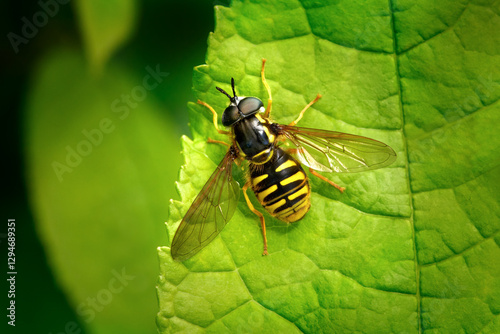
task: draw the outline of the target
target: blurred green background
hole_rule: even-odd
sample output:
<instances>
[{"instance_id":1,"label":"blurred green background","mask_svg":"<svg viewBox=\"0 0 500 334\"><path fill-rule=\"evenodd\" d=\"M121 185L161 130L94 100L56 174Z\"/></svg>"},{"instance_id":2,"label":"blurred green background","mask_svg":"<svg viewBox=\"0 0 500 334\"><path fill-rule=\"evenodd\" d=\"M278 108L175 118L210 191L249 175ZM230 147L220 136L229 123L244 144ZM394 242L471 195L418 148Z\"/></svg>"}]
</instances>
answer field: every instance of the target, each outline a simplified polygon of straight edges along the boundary
<instances>
[{"instance_id":1,"label":"blurred green background","mask_svg":"<svg viewBox=\"0 0 500 334\"><path fill-rule=\"evenodd\" d=\"M0 332L34 333L156 333L155 318L158 309L155 288L158 272L156 247L167 244L165 224L169 198L178 198L174 182L181 164L180 135L189 134L186 103L192 99L192 67L204 63L208 33L214 29L213 5L228 5L229 1L106 0L70 1L57 0L25 1L8 0L1 3L3 41L1 50L4 152L2 206L4 228L9 218L16 218L16 328L8 326L4 315ZM6 233L1 229L2 263L7 263ZM6 279L2 279L2 310L8 306Z\"/></svg>"}]
</instances>

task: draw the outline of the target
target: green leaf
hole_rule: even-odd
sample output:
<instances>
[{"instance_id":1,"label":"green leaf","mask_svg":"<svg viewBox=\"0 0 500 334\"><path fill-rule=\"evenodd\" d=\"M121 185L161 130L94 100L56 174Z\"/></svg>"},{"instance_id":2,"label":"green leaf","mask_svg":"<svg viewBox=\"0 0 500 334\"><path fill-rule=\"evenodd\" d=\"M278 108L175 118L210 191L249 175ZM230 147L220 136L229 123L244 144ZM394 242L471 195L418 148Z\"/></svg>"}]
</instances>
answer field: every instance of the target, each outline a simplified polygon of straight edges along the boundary
<instances>
[{"instance_id":1,"label":"green leaf","mask_svg":"<svg viewBox=\"0 0 500 334\"><path fill-rule=\"evenodd\" d=\"M75 4L76 15L77 14L85 48L92 69L97 72L101 71L104 65L112 55L130 36L133 31L136 20L137 5L135 0L78 0Z\"/></svg>"},{"instance_id":2,"label":"green leaf","mask_svg":"<svg viewBox=\"0 0 500 334\"><path fill-rule=\"evenodd\" d=\"M159 312L157 321L160 332L221 332L392 333L491 333L500 332L500 250L500 169L498 125L500 121L500 36L500 8L497 1L475 1L281 1L233 1L230 8L216 7L216 31L210 36L206 64L194 70L194 95L222 112L229 102L214 86L229 90L231 76L235 79L239 96L257 96L266 102L267 96L260 79L261 58L267 58L266 76L273 93L273 120L288 124L318 92L324 96L303 116L301 126L341 131L370 137L387 143L396 150L399 159L390 167L365 173L327 175L335 182L348 189L342 194L312 176L311 210L302 221L288 225L265 214L270 256L263 257L260 225L241 197L237 211L220 236L198 254L183 263L172 262L169 246L160 248ZM213 129L210 112L202 106L189 104L193 140L183 138L185 163L177 185L183 201L172 203L167 227L171 238L188 207L223 156L225 147L205 143L208 137L227 140ZM242 185L244 172L233 173ZM253 206L264 212L252 194Z\"/></svg>"},{"instance_id":3,"label":"green leaf","mask_svg":"<svg viewBox=\"0 0 500 334\"><path fill-rule=\"evenodd\" d=\"M178 137L174 127L165 120L163 107L155 99L152 89L161 85L162 78L144 80L150 73L147 68L141 69L138 75L121 66L112 65L97 79L87 71L83 57L76 51L60 49L50 53L41 61L29 94L26 117L26 151L30 192L38 230L56 279L89 332L96 333L155 333L155 328L151 318L155 311L156 299L154 292L157 259L155 248L165 237L164 223L169 199L176 194L172 180L177 176L180 163Z\"/></svg>"}]
</instances>

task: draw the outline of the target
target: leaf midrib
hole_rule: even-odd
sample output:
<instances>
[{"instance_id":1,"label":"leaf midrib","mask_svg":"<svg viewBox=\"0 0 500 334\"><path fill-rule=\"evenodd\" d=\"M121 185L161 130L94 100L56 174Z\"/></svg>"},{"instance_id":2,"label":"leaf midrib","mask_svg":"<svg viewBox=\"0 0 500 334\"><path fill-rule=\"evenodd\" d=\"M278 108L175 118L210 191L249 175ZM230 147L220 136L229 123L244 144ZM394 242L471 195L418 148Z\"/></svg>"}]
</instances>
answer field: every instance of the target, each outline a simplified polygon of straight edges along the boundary
<instances>
[{"instance_id":1,"label":"leaf midrib","mask_svg":"<svg viewBox=\"0 0 500 334\"><path fill-rule=\"evenodd\" d=\"M408 142L405 129L405 119L403 99L403 89L401 81L399 58L400 54L397 53L398 47L396 32L393 0L389 0L389 8L391 15L391 28L393 44L393 53L395 68L395 72L397 80L399 96L399 105L401 116L401 130L404 144L405 158L405 164L407 180L407 185L409 193L410 216L409 219L412 229L413 246L415 267L416 291L417 310L418 328L418 332L422 333L421 295L420 274L420 266L418 262L418 256L416 244L416 232L414 218L413 193L412 193L410 172L409 165L409 159Z\"/></svg>"}]
</instances>

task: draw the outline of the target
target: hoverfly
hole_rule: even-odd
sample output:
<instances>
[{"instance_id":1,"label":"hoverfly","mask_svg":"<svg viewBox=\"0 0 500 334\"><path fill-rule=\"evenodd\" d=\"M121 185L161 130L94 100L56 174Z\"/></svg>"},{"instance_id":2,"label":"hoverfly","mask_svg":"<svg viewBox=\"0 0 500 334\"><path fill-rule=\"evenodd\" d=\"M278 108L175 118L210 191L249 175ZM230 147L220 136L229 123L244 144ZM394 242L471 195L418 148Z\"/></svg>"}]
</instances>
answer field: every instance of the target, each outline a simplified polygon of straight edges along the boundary
<instances>
[{"instance_id":1,"label":"hoverfly","mask_svg":"<svg viewBox=\"0 0 500 334\"><path fill-rule=\"evenodd\" d=\"M174 260L182 261L191 257L212 241L230 220L236 208L240 192L239 183L232 178L232 162L248 161L247 181L242 189L248 207L260 220L264 245L263 255L268 255L265 220L263 214L254 208L247 194L247 188L251 188L260 203L270 215L285 222L290 223L301 220L310 208L310 187L307 175L301 165L307 166L311 174L322 179L342 192L345 188L339 186L317 172L355 172L371 170L388 166L396 160L396 154L392 148L381 142L365 137L332 131L298 127L296 125L310 106L320 99L320 94L302 110L296 120L287 125L272 122L270 118L272 103L271 90L266 81L264 72L266 59L262 59L261 78L269 97L266 109L261 100L255 97L241 97L236 95L234 79L231 79L232 96L218 86L217 89L229 98L230 103L222 115L222 124L226 127L230 127L230 131L220 130L217 123L218 115L212 107L204 102L197 101L212 112L214 126L218 132L229 136L230 144L209 139L208 142L223 144L230 147L218 166L194 201L181 222L172 241L171 254ZM288 141L295 145L295 149L287 149L280 145L283 141Z\"/></svg>"}]
</instances>

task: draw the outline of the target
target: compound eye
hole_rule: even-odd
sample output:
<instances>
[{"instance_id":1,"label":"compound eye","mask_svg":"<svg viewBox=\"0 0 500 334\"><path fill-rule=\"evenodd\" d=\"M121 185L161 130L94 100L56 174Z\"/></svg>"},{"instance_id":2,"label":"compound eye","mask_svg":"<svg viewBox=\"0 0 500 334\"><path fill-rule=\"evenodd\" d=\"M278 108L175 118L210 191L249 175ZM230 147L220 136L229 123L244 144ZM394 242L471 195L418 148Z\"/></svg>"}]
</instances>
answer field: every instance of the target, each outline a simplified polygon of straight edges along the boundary
<instances>
[{"instance_id":1,"label":"compound eye","mask_svg":"<svg viewBox=\"0 0 500 334\"><path fill-rule=\"evenodd\" d=\"M247 97L243 99L238 103L238 107L242 113L246 116L248 116L256 113L263 107L263 103L260 99L253 97Z\"/></svg>"},{"instance_id":2,"label":"compound eye","mask_svg":"<svg viewBox=\"0 0 500 334\"><path fill-rule=\"evenodd\" d=\"M233 105L229 105L225 110L222 116L222 124L227 127L230 126L239 120L240 118L238 107L237 107Z\"/></svg>"}]
</instances>

